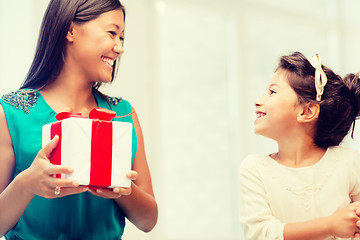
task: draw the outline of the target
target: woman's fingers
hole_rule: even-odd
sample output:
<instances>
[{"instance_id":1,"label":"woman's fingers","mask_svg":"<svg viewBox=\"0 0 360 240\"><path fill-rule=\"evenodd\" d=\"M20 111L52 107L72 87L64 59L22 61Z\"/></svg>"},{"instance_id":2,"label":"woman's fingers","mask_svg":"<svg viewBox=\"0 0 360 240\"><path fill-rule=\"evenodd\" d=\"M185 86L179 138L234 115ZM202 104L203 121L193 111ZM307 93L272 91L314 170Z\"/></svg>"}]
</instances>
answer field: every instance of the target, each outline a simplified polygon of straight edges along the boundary
<instances>
[{"instance_id":1,"label":"woman's fingers","mask_svg":"<svg viewBox=\"0 0 360 240\"><path fill-rule=\"evenodd\" d=\"M80 186L78 187L61 187L49 188L46 195L43 197L48 198L53 198L64 197L64 196L76 194L88 191L88 187L84 186Z\"/></svg>"},{"instance_id":2,"label":"woman's fingers","mask_svg":"<svg viewBox=\"0 0 360 240\"><path fill-rule=\"evenodd\" d=\"M99 188L95 190L89 190L92 194L103 198L109 198L113 199L118 198L124 195L130 195L132 191L132 189L131 187L127 188L121 187L114 187L113 189L101 188ZM126 174L126 176L127 178L133 181L134 180L136 180L138 176L138 173L135 171L131 171Z\"/></svg>"},{"instance_id":3,"label":"woman's fingers","mask_svg":"<svg viewBox=\"0 0 360 240\"><path fill-rule=\"evenodd\" d=\"M75 194L81 193L87 191L88 191L88 187L84 186L81 186L77 187L64 187L60 188L60 194L57 196L65 196ZM54 188L54 192L55 194L55 190Z\"/></svg>"},{"instance_id":4,"label":"woman's fingers","mask_svg":"<svg viewBox=\"0 0 360 240\"><path fill-rule=\"evenodd\" d=\"M48 188L63 187L76 187L80 186L78 181L69 179L62 179L54 178L51 178L47 179L46 185L50 187Z\"/></svg>"},{"instance_id":5,"label":"woman's fingers","mask_svg":"<svg viewBox=\"0 0 360 240\"><path fill-rule=\"evenodd\" d=\"M52 164L45 170L46 174L50 175L61 174L61 173L66 174L70 174L74 172L74 169L70 168L70 167L59 165L54 165Z\"/></svg>"},{"instance_id":6,"label":"woman's fingers","mask_svg":"<svg viewBox=\"0 0 360 240\"><path fill-rule=\"evenodd\" d=\"M132 189L130 188L126 188L116 187L114 188L113 188L112 192L113 192L117 194L126 195L130 195L132 191Z\"/></svg>"},{"instance_id":7,"label":"woman's fingers","mask_svg":"<svg viewBox=\"0 0 360 240\"><path fill-rule=\"evenodd\" d=\"M45 158L49 158L49 157L54 149L55 149L59 141L59 136L57 135L55 135L53 139L43 148L39 151L38 155L41 155L47 157Z\"/></svg>"},{"instance_id":8,"label":"woman's fingers","mask_svg":"<svg viewBox=\"0 0 360 240\"><path fill-rule=\"evenodd\" d=\"M136 180L138 176L138 173L135 171L130 171L130 172L126 174L126 177L130 179L131 180Z\"/></svg>"},{"instance_id":9,"label":"woman's fingers","mask_svg":"<svg viewBox=\"0 0 360 240\"><path fill-rule=\"evenodd\" d=\"M94 190L89 190L91 193L97 196L104 198L109 198L113 199L118 198L124 195L130 195L132 191L132 189L130 188L126 188L116 187L112 189L101 188Z\"/></svg>"}]
</instances>

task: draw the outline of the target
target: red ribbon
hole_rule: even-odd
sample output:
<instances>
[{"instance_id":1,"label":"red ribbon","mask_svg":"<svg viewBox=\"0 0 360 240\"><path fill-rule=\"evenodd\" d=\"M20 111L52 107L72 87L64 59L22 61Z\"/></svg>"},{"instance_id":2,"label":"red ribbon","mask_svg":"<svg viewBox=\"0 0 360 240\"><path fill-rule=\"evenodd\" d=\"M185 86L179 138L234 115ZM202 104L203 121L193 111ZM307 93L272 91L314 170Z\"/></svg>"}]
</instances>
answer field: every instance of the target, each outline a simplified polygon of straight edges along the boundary
<instances>
[{"instance_id":1,"label":"red ribbon","mask_svg":"<svg viewBox=\"0 0 360 240\"><path fill-rule=\"evenodd\" d=\"M116 117L116 112L113 111L108 109L96 107L97 108L93 108L89 113L89 118L92 119L97 119L101 120L110 121ZM80 113L61 112L57 114L55 118L59 121L62 120L72 117L84 118L81 113Z\"/></svg>"},{"instance_id":2,"label":"red ribbon","mask_svg":"<svg viewBox=\"0 0 360 240\"><path fill-rule=\"evenodd\" d=\"M101 187L106 187L111 185L112 159L113 132L112 127L112 122L109 121L116 117L116 112L103 108L93 108L89 114L89 119L93 119L92 124L91 154L90 175L90 186ZM79 113L75 114L67 112L62 112L56 115L56 119L60 121L52 124L51 129L51 140L56 135L60 136L58 147L52 152L51 161L54 164L61 165L61 137L62 133L61 120L63 120L72 117L85 118ZM131 115L133 112L129 114L121 117L125 117ZM55 177L60 178L60 173Z\"/></svg>"},{"instance_id":3,"label":"red ribbon","mask_svg":"<svg viewBox=\"0 0 360 240\"><path fill-rule=\"evenodd\" d=\"M95 119L92 123L91 153L90 183L89 185L94 186L111 186L112 161L112 153L113 137L112 122L107 121L103 121Z\"/></svg>"},{"instance_id":4,"label":"red ribbon","mask_svg":"<svg viewBox=\"0 0 360 240\"><path fill-rule=\"evenodd\" d=\"M59 141L57 146L53 151L51 155L50 162L53 164L57 165L61 165L61 145L62 137L61 139L62 133L61 135L62 131L61 122L56 122L51 125L50 135L51 133L50 139L53 139L57 134L59 137ZM61 174L56 174L56 178L61 178Z\"/></svg>"}]
</instances>

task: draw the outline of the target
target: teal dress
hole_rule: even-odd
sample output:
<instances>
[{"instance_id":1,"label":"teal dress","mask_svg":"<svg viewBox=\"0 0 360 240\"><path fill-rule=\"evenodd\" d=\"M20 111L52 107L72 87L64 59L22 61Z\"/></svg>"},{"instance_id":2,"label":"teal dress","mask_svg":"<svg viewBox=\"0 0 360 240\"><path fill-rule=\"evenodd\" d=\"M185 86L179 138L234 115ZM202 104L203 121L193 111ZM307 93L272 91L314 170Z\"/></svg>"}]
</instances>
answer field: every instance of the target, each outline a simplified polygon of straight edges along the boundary
<instances>
[{"instance_id":1,"label":"teal dress","mask_svg":"<svg viewBox=\"0 0 360 240\"><path fill-rule=\"evenodd\" d=\"M48 199L35 195L16 225L5 235L5 239L17 239L36 240L47 239L70 240L89 239L116 240L120 239L124 231L125 221L124 213L114 200L97 197L88 192L78 194L54 199ZM56 121L55 117L57 113L47 104L40 93L32 91L19 90L2 96L0 103L4 110L10 134L12 139L15 157L15 167L13 176L14 178L22 171L28 168L41 148L42 126ZM126 101L120 98L114 98L99 94L95 90L93 93L99 107L106 108L115 111L118 116L124 116L132 112L131 105ZM133 126L132 151L132 160L134 159L137 149L137 141L135 129ZM124 121L133 123L131 115L123 118L116 118L115 121Z\"/></svg>"}]
</instances>

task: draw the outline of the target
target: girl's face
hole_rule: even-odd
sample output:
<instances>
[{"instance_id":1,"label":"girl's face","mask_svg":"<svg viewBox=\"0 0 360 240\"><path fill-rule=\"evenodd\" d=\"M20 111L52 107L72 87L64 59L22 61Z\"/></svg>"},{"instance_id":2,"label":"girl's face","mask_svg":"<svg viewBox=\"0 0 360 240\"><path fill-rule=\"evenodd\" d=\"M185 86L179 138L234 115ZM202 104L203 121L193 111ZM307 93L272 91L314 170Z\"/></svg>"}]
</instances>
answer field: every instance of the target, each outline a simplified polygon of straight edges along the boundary
<instances>
[{"instance_id":1,"label":"girl's face","mask_svg":"<svg viewBox=\"0 0 360 240\"><path fill-rule=\"evenodd\" d=\"M256 111L255 129L255 133L276 140L280 140L282 136L287 136L296 129L298 115L302 108L298 100L298 96L290 85L286 77L286 70L278 69L274 74L270 81L269 85L265 94L255 101Z\"/></svg>"},{"instance_id":2,"label":"girl's face","mask_svg":"<svg viewBox=\"0 0 360 240\"><path fill-rule=\"evenodd\" d=\"M123 47L124 31L124 16L121 9L107 12L100 15L95 19L81 24L72 24L73 28L70 29L67 37L68 43L66 53L71 60L71 66L77 75L84 77L92 82L110 82L112 79L112 75L114 62L124 51Z\"/></svg>"}]
</instances>

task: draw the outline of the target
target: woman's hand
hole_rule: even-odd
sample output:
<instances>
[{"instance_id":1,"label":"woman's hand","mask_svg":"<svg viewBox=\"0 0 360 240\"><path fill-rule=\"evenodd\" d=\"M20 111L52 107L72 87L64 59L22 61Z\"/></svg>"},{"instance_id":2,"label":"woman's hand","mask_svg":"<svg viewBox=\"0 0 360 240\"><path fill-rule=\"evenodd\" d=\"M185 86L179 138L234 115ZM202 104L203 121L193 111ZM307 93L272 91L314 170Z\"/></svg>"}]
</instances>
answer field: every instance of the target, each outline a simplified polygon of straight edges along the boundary
<instances>
[{"instance_id":1,"label":"woman's hand","mask_svg":"<svg viewBox=\"0 0 360 240\"><path fill-rule=\"evenodd\" d=\"M358 237L359 235L360 234L356 233L360 231L358 225L360 218L356 213L360 213L358 210L360 207L360 202L355 202L343 208L334 213L333 215L329 216L328 221L329 226L331 233L332 236L334 236L342 238L347 238Z\"/></svg>"},{"instance_id":2,"label":"woman's hand","mask_svg":"<svg viewBox=\"0 0 360 240\"><path fill-rule=\"evenodd\" d=\"M114 187L113 189L101 188L99 188L95 190L90 189L89 191L94 195L100 197L104 198L115 199L120 197L124 195L130 195L132 191L132 189L131 187L127 188L119 187ZM138 175L136 171L132 171L128 173L127 172L126 177L130 179L131 181L136 180L137 176Z\"/></svg>"},{"instance_id":3,"label":"woman's hand","mask_svg":"<svg viewBox=\"0 0 360 240\"><path fill-rule=\"evenodd\" d=\"M59 138L58 136L55 136L44 148L39 151L36 157L30 167L22 172L21 174L25 175L23 179L25 179L24 184L26 190L33 194L47 198L53 198L60 197L68 195L80 193L88 190L88 187L80 187L78 182L70 179L63 179L55 178L56 174L69 174L73 172L69 167L51 164L49 159L52 152L58 144ZM60 186L60 191L56 195L56 188Z\"/></svg>"}]
</instances>

